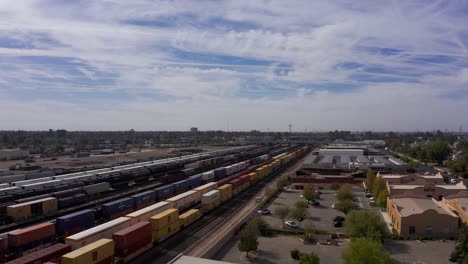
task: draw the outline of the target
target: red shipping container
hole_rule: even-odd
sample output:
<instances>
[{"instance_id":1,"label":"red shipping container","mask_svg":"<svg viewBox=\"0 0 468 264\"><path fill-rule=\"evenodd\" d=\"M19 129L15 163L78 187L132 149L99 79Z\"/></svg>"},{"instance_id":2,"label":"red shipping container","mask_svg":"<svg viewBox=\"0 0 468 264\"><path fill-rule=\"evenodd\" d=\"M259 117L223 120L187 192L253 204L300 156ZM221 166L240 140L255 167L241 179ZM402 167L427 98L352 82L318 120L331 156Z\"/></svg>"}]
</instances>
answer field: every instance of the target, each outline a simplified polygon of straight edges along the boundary
<instances>
[{"instance_id":1,"label":"red shipping container","mask_svg":"<svg viewBox=\"0 0 468 264\"><path fill-rule=\"evenodd\" d=\"M8 243L9 247L19 247L30 243L36 241L55 235L55 224L48 222L29 227L24 229L16 230L8 233Z\"/></svg>"},{"instance_id":2,"label":"red shipping container","mask_svg":"<svg viewBox=\"0 0 468 264\"><path fill-rule=\"evenodd\" d=\"M248 175L243 175L238 178L243 182L241 183L244 183L250 182L250 176Z\"/></svg>"},{"instance_id":3,"label":"red shipping container","mask_svg":"<svg viewBox=\"0 0 468 264\"><path fill-rule=\"evenodd\" d=\"M0 263L4 263L5 261L5 242L3 238L0 238Z\"/></svg>"},{"instance_id":4,"label":"red shipping container","mask_svg":"<svg viewBox=\"0 0 468 264\"><path fill-rule=\"evenodd\" d=\"M152 227L150 222L146 221L143 221L138 223L113 234L113 238L115 247L115 257L124 258L126 262L135 257L141 254L152 247Z\"/></svg>"},{"instance_id":5,"label":"red shipping container","mask_svg":"<svg viewBox=\"0 0 468 264\"><path fill-rule=\"evenodd\" d=\"M50 263L59 263L61 256L71 252L71 246L69 245L59 243L51 246L47 248L37 251L23 257L14 260L7 263L8 264L44 264L45 262Z\"/></svg>"},{"instance_id":6,"label":"red shipping container","mask_svg":"<svg viewBox=\"0 0 468 264\"><path fill-rule=\"evenodd\" d=\"M235 179L229 182L229 184L231 184L233 189L237 189L238 187L242 185L242 183L240 179Z\"/></svg>"}]
</instances>

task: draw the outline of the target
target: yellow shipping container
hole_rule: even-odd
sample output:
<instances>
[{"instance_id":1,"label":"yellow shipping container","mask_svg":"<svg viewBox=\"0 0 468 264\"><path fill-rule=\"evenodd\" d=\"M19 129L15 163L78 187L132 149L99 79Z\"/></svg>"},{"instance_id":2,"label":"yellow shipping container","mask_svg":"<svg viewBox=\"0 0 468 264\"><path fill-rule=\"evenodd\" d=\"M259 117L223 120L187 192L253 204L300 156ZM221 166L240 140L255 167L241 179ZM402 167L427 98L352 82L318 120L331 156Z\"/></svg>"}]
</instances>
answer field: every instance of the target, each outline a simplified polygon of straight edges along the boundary
<instances>
[{"instance_id":1,"label":"yellow shipping container","mask_svg":"<svg viewBox=\"0 0 468 264\"><path fill-rule=\"evenodd\" d=\"M194 222L201 218L202 214L200 210L196 209L192 209L179 216L180 225L184 227L184 228L188 226Z\"/></svg>"},{"instance_id":2,"label":"yellow shipping container","mask_svg":"<svg viewBox=\"0 0 468 264\"><path fill-rule=\"evenodd\" d=\"M114 241L111 239L101 239L95 242L62 256L62 264L80 264L107 263L113 263L114 249Z\"/></svg>"},{"instance_id":3,"label":"yellow shipping container","mask_svg":"<svg viewBox=\"0 0 468 264\"><path fill-rule=\"evenodd\" d=\"M178 232L180 229L180 225L178 220L177 222L165 227L158 230L153 230L152 233L153 241L160 242L164 241L164 240Z\"/></svg>"},{"instance_id":4,"label":"yellow shipping container","mask_svg":"<svg viewBox=\"0 0 468 264\"><path fill-rule=\"evenodd\" d=\"M169 209L165 211L151 217L150 220L152 227L153 230L157 230L170 225L171 224L178 221L179 217L179 210L177 209Z\"/></svg>"}]
</instances>

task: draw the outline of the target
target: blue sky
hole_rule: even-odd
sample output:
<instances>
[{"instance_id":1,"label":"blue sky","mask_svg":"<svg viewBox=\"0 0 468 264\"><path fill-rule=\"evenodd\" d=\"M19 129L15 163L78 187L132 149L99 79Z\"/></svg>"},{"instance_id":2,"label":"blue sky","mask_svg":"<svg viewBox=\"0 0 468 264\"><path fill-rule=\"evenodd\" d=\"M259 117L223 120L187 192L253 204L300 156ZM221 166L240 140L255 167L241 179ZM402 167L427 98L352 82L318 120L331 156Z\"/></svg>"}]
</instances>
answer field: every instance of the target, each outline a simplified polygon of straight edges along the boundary
<instances>
[{"instance_id":1,"label":"blue sky","mask_svg":"<svg viewBox=\"0 0 468 264\"><path fill-rule=\"evenodd\" d=\"M457 130L460 125L468 126L468 1L350 1L147 1L143 0L123 1L112 0L104 1L32 1L0 1L0 103L5 110L0 115L0 129L23 129L116 130L121 129L152 130L186 130L193 126L206 130L214 129L287 131L290 123L296 131L325 131L338 129L411 131L440 129Z\"/></svg>"}]
</instances>

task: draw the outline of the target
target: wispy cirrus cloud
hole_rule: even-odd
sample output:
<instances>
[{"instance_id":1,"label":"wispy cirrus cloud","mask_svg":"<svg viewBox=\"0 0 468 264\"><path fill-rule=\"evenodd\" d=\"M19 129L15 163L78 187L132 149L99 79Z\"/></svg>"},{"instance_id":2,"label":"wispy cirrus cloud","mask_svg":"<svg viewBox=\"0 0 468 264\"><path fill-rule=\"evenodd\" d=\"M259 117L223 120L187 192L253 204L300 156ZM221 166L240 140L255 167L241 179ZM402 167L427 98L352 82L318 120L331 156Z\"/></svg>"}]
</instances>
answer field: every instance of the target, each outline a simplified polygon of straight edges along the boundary
<instances>
[{"instance_id":1,"label":"wispy cirrus cloud","mask_svg":"<svg viewBox=\"0 0 468 264\"><path fill-rule=\"evenodd\" d=\"M467 105L468 39L467 18L468 4L464 1L393 1L385 2L365 1L191 1L35 1L0 1L0 92L0 101L12 109L10 114L0 116L3 129L46 129L50 127L72 129L184 129L196 125L203 129L224 129L227 121L233 129L286 130L289 123L294 123L296 127L321 130L338 129L367 130L455 129L461 124L468 125ZM42 117L31 123L23 121L34 107Z\"/></svg>"}]
</instances>

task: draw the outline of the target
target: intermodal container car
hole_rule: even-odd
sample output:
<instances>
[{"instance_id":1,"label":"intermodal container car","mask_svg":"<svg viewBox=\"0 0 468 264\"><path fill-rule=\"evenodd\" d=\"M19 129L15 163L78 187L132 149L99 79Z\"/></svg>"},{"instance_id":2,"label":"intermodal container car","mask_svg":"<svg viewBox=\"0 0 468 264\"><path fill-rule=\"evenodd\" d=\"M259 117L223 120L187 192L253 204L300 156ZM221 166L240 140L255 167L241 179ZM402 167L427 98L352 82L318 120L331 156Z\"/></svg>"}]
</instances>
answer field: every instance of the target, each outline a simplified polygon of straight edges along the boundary
<instances>
[{"instance_id":1,"label":"intermodal container car","mask_svg":"<svg viewBox=\"0 0 468 264\"><path fill-rule=\"evenodd\" d=\"M154 190L156 198L156 201L162 201L168 198L173 196L175 193L175 187L173 184L169 184L161 187L159 187Z\"/></svg>"},{"instance_id":2,"label":"intermodal container car","mask_svg":"<svg viewBox=\"0 0 468 264\"><path fill-rule=\"evenodd\" d=\"M170 202L163 201L149 206L134 212L126 215L126 217L130 218L132 222L132 224L135 224L142 221L149 221L150 218L155 215L168 209L169 209L173 208L173 204L169 203Z\"/></svg>"},{"instance_id":3,"label":"intermodal container car","mask_svg":"<svg viewBox=\"0 0 468 264\"><path fill-rule=\"evenodd\" d=\"M112 264L114 261L114 241L111 239L101 239L86 246L82 247L67 254L62 257L62 264Z\"/></svg>"},{"instance_id":4,"label":"intermodal container car","mask_svg":"<svg viewBox=\"0 0 468 264\"><path fill-rule=\"evenodd\" d=\"M202 182L202 176L200 175L195 175L188 178L188 179L190 183L188 184L190 184L190 188L192 189L200 186Z\"/></svg>"},{"instance_id":5,"label":"intermodal container car","mask_svg":"<svg viewBox=\"0 0 468 264\"><path fill-rule=\"evenodd\" d=\"M151 217L150 220L152 228L152 230L158 230L177 222L178 222L179 218L179 210L177 209L172 208Z\"/></svg>"},{"instance_id":6,"label":"intermodal container car","mask_svg":"<svg viewBox=\"0 0 468 264\"><path fill-rule=\"evenodd\" d=\"M100 183L89 185L84 186L83 189L88 195L95 195L108 191L110 188L110 184L107 182L103 182L101 183Z\"/></svg>"},{"instance_id":7,"label":"intermodal container car","mask_svg":"<svg viewBox=\"0 0 468 264\"><path fill-rule=\"evenodd\" d=\"M43 247L52 243L55 239L56 234L55 229L55 224L48 222L39 224L26 228L13 231L8 234L8 245L10 249L15 252L21 252L29 250L36 248Z\"/></svg>"},{"instance_id":8,"label":"intermodal container car","mask_svg":"<svg viewBox=\"0 0 468 264\"><path fill-rule=\"evenodd\" d=\"M99 240L103 238L112 238L112 234L125 228L131 226L131 219L126 217L121 217L105 223L65 238L65 243L71 245L73 251L79 248L90 244Z\"/></svg>"},{"instance_id":9,"label":"intermodal container car","mask_svg":"<svg viewBox=\"0 0 468 264\"><path fill-rule=\"evenodd\" d=\"M191 190L170 198L165 201L172 203L174 208L176 208L180 210L181 211L187 208L200 202L201 198L201 193Z\"/></svg>"},{"instance_id":10,"label":"intermodal container car","mask_svg":"<svg viewBox=\"0 0 468 264\"><path fill-rule=\"evenodd\" d=\"M220 167L222 168L218 168L214 170L215 177L216 179L220 179L224 178L227 174L226 173L226 168L224 167Z\"/></svg>"},{"instance_id":11,"label":"intermodal container car","mask_svg":"<svg viewBox=\"0 0 468 264\"><path fill-rule=\"evenodd\" d=\"M179 223L182 228L186 228L187 227L202 217L202 213L200 210L196 209L192 209L179 216Z\"/></svg>"},{"instance_id":12,"label":"intermodal container car","mask_svg":"<svg viewBox=\"0 0 468 264\"><path fill-rule=\"evenodd\" d=\"M147 206L151 205L155 203L155 192L153 191L147 191L131 196L131 197L134 201L134 206L135 210L138 210Z\"/></svg>"},{"instance_id":13,"label":"intermodal container car","mask_svg":"<svg viewBox=\"0 0 468 264\"><path fill-rule=\"evenodd\" d=\"M190 186L190 182L187 178L186 180L183 180L175 182L171 185L174 185L175 190L175 194L181 193L186 191L189 190Z\"/></svg>"},{"instance_id":14,"label":"intermodal container car","mask_svg":"<svg viewBox=\"0 0 468 264\"><path fill-rule=\"evenodd\" d=\"M60 263L61 257L71 251L71 247L68 245L59 243L40 250L27 255L16 259L7 263L8 264L43 264L48 262L51 263Z\"/></svg>"},{"instance_id":15,"label":"intermodal container car","mask_svg":"<svg viewBox=\"0 0 468 264\"><path fill-rule=\"evenodd\" d=\"M90 228L94 226L95 217L94 216L94 211L87 209L81 211L59 217L56 220L56 229L58 237L63 237L70 236L77 233Z\"/></svg>"},{"instance_id":16,"label":"intermodal container car","mask_svg":"<svg viewBox=\"0 0 468 264\"><path fill-rule=\"evenodd\" d=\"M79 194L71 197L59 198L58 201L58 207L62 209L64 208L68 208L77 205L82 204L87 202L88 198L89 197L85 194Z\"/></svg>"},{"instance_id":17,"label":"intermodal container car","mask_svg":"<svg viewBox=\"0 0 468 264\"><path fill-rule=\"evenodd\" d=\"M213 182L210 182L203 185L193 189L193 190L201 193L202 195L212 190L216 190L217 188L217 183Z\"/></svg>"},{"instance_id":18,"label":"intermodal container car","mask_svg":"<svg viewBox=\"0 0 468 264\"><path fill-rule=\"evenodd\" d=\"M101 205L103 218L107 220L112 220L130 213L133 212L134 202L135 201L131 198L123 198L118 200Z\"/></svg>"},{"instance_id":19,"label":"intermodal container car","mask_svg":"<svg viewBox=\"0 0 468 264\"><path fill-rule=\"evenodd\" d=\"M52 193L52 196L57 198L61 198L70 197L75 195L80 194L83 192L82 188L71 188L73 189L69 189Z\"/></svg>"},{"instance_id":20,"label":"intermodal container car","mask_svg":"<svg viewBox=\"0 0 468 264\"><path fill-rule=\"evenodd\" d=\"M114 245L115 249L115 257L122 261L126 263L135 258L135 257L152 248L152 232L151 225L148 221L144 221L124 229L117 232L113 234Z\"/></svg>"}]
</instances>

